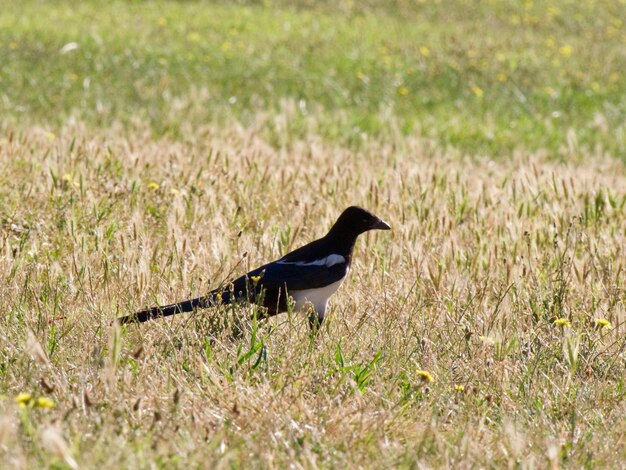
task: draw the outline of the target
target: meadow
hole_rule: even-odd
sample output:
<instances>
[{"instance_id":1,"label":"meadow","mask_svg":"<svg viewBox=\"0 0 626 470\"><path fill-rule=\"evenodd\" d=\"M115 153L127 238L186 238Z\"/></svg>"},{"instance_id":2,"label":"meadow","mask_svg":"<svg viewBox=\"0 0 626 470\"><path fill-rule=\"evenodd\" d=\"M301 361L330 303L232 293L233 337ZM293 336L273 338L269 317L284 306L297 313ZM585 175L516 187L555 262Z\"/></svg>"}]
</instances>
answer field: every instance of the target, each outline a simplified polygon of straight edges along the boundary
<instances>
[{"instance_id":1,"label":"meadow","mask_svg":"<svg viewBox=\"0 0 626 470\"><path fill-rule=\"evenodd\" d=\"M624 468L626 423L626 293L624 286L626 219L626 79L626 6L623 1L347 2L42 2L0 2L0 461L7 468L282 468L287 467ZM227 280L322 235L346 206L360 204L391 223L392 231L369 233L358 240L351 275L332 299L327 320L316 337L310 337L306 318L296 312L257 323L253 307L221 307L161 321L118 327L114 318L144 307L197 296Z\"/></svg>"}]
</instances>

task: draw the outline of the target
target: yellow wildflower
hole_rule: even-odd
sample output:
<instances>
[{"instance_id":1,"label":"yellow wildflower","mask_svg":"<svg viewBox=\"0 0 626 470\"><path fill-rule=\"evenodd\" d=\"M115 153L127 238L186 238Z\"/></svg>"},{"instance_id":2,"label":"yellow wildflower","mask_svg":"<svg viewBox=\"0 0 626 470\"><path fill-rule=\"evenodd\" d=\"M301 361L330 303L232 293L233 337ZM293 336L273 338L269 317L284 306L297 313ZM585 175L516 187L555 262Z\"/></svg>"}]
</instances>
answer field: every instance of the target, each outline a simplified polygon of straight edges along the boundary
<instances>
[{"instance_id":1,"label":"yellow wildflower","mask_svg":"<svg viewBox=\"0 0 626 470\"><path fill-rule=\"evenodd\" d=\"M254 284L257 284L261 278L261 276L259 275L257 276L251 276L251 280L252 280Z\"/></svg>"},{"instance_id":2,"label":"yellow wildflower","mask_svg":"<svg viewBox=\"0 0 626 470\"><path fill-rule=\"evenodd\" d=\"M566 318L557 318L554 320L554 324L558 326L564 327L568 326L567 327L571 326L571 321Z\"/></svg>"},{"instance_id":3,"label":"yellow wildflower","mask_svg":"<svg viewBox=\"0 0 626 470\"><path fill-rule=\"evenodd\" d=\"M561 47L560 46L559 51L560 55L566 58L570 57L572 55L572 51L573 51L572 47L568 45L566 45Z\"/></svg>"},{"instance_id":4,"label":"yellow wildflower","mask_svg":"<svg viewBox=\"0 0 626 470\"><path fill-rule=\"evenodd\" d=\"M28 407L31 408L35 407L40 408L51 408L55 406L55 404L53 400L49 398L43 397L34 398L31 393L26 392L22 392L16 396L15 400L20 408L24 408Z\"/></svg>"},{"instance_id":5,"label":"yellow wildflower","mask_svg":"<svg viewBox=\"0 0 626 470\"><path fill-rule=\"evenodd\" d=\"M421 381L426 382L432 382L434 381L434 377L427 371L423 370L419 370L415 373Z\"/></svg>"},{"instance_id":6,"label":"yellow wildflower","mask_svg":"<svg viewBox=\"0 0 626 470\"><path fill-rule=\"evenodd\" d=\"M147 188L153 190L158 190L160 186L159 185L158 183L154 182L150 182L149 184L148 182Z\"/></svg>"},{"instance_id":7,"label":"yellow wildflower","mask_svg":"<svg viewBox=\"0 0 626 470\"><path fill-rule=\"evenodd\" d=\"M480 87L476 86L472 86L472 91L476 97L480 98L483 97L484 93L484 92Z\"/></svg>"},{"instance_id":8,"label":"yellow wildflower","mask_svg":"<svg viewBox=\"0 0 626 470\"><path fill-rule=\"evenodd\" d=\"M496 79L500 82L505 82L507 79L507 75L504 73L501 72L497 74Z\"/></svg>"},{"instance_id":9,"label":"yellow wildflower","mask_svg":"<svg viewBox=\"0 0 626 470\"><path fill-rule=\"evenodd\" d=\"M409 89L406 87L402 86L398 88L398 94L402 96L407 96L409 93Z\"/></svg>"},{"instance_id":10,"label":"yellow wildflower","mask_svg":"<svg viewBox=\"0 0 626 470\"><path fill-rule=\"evenodd\" d=\"M55 406L55 405L54 401L49 398L43 397L38 397L35 403L35 406L41 408L51 408Z\"/></svg>"},{"instance_id":11,"label":"yellow wildflower","mask_svg":"<svg viewBox=\"0 0 626 470\"><path fill-rule=\"evenodd\" d=\"M16 402L20 408L24 408L31 405L33 399L31 394L27 392L21 392L23 393L19 393L15 399Z\"/></svg>"},{"instance_id":12,"label":"yellow wildflower","mask_svg":"<svg viewBox=\"0 0 626 470\"><path fill-rule=\"evenodd\" d=\"M612 327L610 321L604 318L597 318L593 320L594 327L598 328L607 329L611 329Z\"/></svg>"},{"instance_id":13,"label":"yellow wildflower","mask_svg":"<svg viewBox=\"0 0 626 470\"><path fill-rule=\"evenodd\" d=\"M459 384L455 384L454 386L454 390L458 392L464 392L465 390L465 389L464 385Z\"/></svg>"},{"instance_id":14,"label":"yellow wildflower","mask_svg":"<svg viewBox=\"0 0 626 470\"><path fill-rule=\"evenodd\" d=\"M420 54L424 57L429 57L430 53L430 52L429 48L425 46L421 46L419 49Z\"/></svg>"},{"instance_id":15,"label":"yellow wildflower","mask_svg":"<svg viewBox=\"0 0 626 470\"><path fill-rule=\"evenodd\" d=\"M168 26L167 25L167 19L163 17L160 17L157 21L158 25L162 27Z\"/></svg>"}]
</instances>

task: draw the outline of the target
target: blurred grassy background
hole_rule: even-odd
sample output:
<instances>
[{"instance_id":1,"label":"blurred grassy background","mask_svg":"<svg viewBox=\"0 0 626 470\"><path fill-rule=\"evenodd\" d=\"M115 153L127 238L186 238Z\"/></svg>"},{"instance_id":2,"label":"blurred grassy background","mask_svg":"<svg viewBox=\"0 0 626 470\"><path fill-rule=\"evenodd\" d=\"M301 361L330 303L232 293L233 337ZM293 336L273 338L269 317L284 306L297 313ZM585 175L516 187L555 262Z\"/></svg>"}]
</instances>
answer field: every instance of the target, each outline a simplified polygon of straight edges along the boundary
<instances>
[{"instance_id":1,"label":"blurred grassy background","mask_svg":"<svg viewBox=\"0 0 626 470\"><path fill-rule=\"evenodd\" d=\"M417 134L476 154L505 155L515 148L546 149L558 156L565 146L599 150L622 156L626 148L626 82L622 73L626 68L626 5L624 0L572 1L396 1L274 2L108 2L0 1L0 108L5 128L20 123L35 123L55 127L72 117L96 126L108 126L117 120L127 125L135 120L148 121L156 135L179 136L181 126L198 126L236 120L248 126L262 118L264 136L277 145L279 130L296 139L311 132L355 146L374 135ZM294 108L287 123L272 118L285 108Z\"/></svg>"}]
</instances>

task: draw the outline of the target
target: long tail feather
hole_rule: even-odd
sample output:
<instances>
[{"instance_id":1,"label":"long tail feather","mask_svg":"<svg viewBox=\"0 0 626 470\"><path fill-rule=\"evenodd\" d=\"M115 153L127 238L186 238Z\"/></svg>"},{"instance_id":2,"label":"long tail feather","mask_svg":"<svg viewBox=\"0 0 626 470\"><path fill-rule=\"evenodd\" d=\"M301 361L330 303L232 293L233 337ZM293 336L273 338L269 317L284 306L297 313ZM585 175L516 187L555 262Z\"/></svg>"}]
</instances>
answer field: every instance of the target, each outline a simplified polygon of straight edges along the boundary
<instances>
[{"instance_id":1,"label":"long tail feather","mask_svg":"<svg viewBox=\"0 0 626 470\"><path fill-rule=\"evenodd\" d=\"M210 307L216 303L216 294L212 292L205 296L169 305L153 307L148 309L142 310L126 316L118 318L119 324L140 323L145 322L149 320L193 311L197 309Z\"/></svg>"}]
</instances>

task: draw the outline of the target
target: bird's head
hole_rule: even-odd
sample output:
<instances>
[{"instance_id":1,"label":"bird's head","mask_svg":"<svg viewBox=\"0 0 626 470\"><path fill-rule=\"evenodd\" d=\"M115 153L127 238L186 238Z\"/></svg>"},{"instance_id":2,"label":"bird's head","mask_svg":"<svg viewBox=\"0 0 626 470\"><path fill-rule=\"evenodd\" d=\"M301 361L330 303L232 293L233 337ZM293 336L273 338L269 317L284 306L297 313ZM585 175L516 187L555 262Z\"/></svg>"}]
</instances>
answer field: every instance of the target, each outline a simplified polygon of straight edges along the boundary
<instances>
[{"instance_id":1,"label":"bird's head","mask_svg":"<svg viewBox=\"0 0 626 470\"><path fill-rule=\"evenodd\" d=\"M356 236L367 231L376 229L381 230L391 230L389 224L365 209L357 206L350 206L341 214L331 229L330 233L345 234Z\"/></svg>"}]
</instances>

